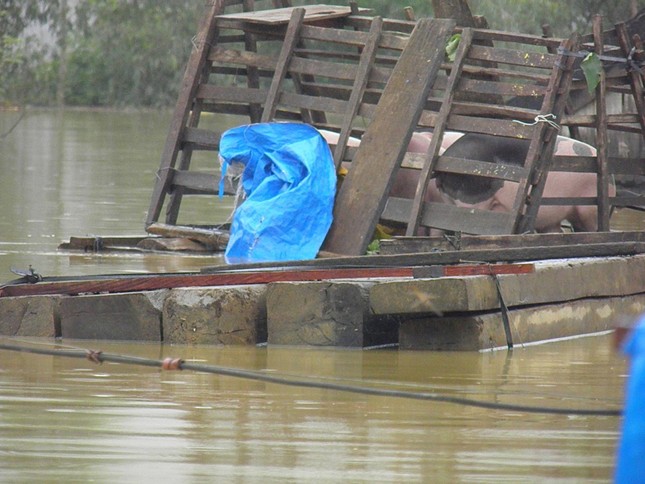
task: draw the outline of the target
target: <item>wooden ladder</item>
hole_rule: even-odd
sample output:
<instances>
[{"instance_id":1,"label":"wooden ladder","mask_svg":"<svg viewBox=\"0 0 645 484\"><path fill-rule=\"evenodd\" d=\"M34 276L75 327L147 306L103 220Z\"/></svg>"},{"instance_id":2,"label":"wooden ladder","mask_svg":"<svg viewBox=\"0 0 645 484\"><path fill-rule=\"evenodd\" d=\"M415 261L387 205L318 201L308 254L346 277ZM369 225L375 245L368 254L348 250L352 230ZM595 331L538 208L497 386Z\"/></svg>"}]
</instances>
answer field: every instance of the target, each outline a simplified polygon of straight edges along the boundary
<instances>
[{"instance_id":1,"label":"wooden ladder","mask_svg":"<svg viewBox=\"0 0 645 484\"><path fill-rule=\"evenodd\" d=\"M556 46L561 42L525 35L466 28L462 32L454 61L446 66L449 75L436 84L443 92L435 92L429 100L430 109L426 109L421 117L420 127L427 126L433 129L432 140L422 167L414 200L389 198L382 219L407 224L406 235L416 235L422 226L457 232L486 235L515 233L530 230L534 222L551 157L554 150L557 131L547 120L560 120L571 80L571 59L561 54L549 54L546 48ZM431 178L442 173L457 176L479 177L515 183L517 188L511 212L498 212L425 201L426 191ZM453 131L527 140L529 147L525 158L506 165L478 160L475 152L470 159L454 158L439 153L446 131ZM518 107L506 101L512 99L528 99L527 105L540 104L538 109ZM574 49L575 39L571 39L563 45L570 50Z\"/></svg>"},{"instance_id":2,"label":"wooden ladder","mask_svg":"<svg viewBox=\"0 0 645 484\"><path fill-rule=\"evenodd\" d=\"M587 198L545 199L544 203L557 204L598 205L598 231L609 231L612 207L645 205L645 195L633 194L610 196L609 189L614 176L634 176L641 177L645 175L645 165L639 155L630 157L621 156L615 136L630 146L629 150L641 152L645 137L645 102L643 98L645 90L643 75L636 67L645 61L645 54L642 43L637 35L630 38L629 27L626 23L617 23L613 29L603 32L601 16L594 16L592 34L583 39L583 47L591 48L600 58L609 57L612 62L604 62L594 96L595 114L575 114L565 117L563 122L571 129L591 129L593 133L589 141L596 146L597 153L594 157L555 156L553 169L559 171L572 170L597 173L597 197ZM621 112L608 112L608 96L611 92L622 95ZM587 90L586 81L578 81L578 89ZM617 135L611 136L611 131Z\"/></svg>"},{"instance_id":3,"label":"wooden ladder","mask_svg":"<svg viewBox=\"0 0 645 484\"><path fill-rule=\"evenodd\" d=\"M351 255L359 255L364 253L386 202L387 195L406 151L414 129L419 119L429 92L433 85L442 62L447 40L456 25L452 20L421 19L416 25L381 95L372 120L362 138L361 143L353 159L351 168L337 195L334 211L334 221L323 248L329 252Z\"/></svg>"}]
</instances>

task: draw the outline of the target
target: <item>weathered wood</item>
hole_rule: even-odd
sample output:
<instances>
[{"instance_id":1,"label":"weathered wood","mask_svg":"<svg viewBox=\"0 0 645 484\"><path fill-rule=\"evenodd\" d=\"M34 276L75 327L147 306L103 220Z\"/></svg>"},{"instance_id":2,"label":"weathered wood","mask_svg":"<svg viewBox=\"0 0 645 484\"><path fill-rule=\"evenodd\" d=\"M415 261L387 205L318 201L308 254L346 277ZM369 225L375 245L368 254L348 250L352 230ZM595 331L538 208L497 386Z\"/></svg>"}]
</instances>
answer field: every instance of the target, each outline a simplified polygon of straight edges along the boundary
<instances>
[{"instance_id":1,"label":"weathered wood","mask_svg":"<svg viewBox=\"0 0 645 484\"><path fill-rule=\"evenodd\" d=\"M61 243L57 248L64 250L72 250L93 251L97 252L105 250L128 250L136 247L139 242L148 236L88 236L80 237L76 236L70 237L69 242Z\"/></svg>"},{"instance_id":2,"label":"weathered wood","mask_svg":"<svg viewBox=\"0 0 645 484\"><path fill-rule=\"evenodd\" d=\"M461 27L475 27L475 21L468 4L467 0L432 0L433 11L436 18L443 18L454 19L457 25Z\"/></svg>"},{"instance_id":3,"label":"weathered wood","mask_svg":"<svg viewBox=\"0 0 645 484\"><path fill-rule=\"evenodd\" d=\"M610 206L608 201L610 177L608 171L607 162L608 136L607 132L606 83L605 70L601 69L599 75L599 80L596 90L596 146L598 169L597 186L598 202L598 231L609 231ZM593 19L592 28L596 54L600 56L604 55L604 47L602 35L602 17L596 14Z\"/></svg>"},{"instance_id":4,"label":"weathered wood","mask_svg":"<svg viewBox=\"0 0 645 484\"><path fill-rule=\"evenodd\" d=\"M370 29L369 36L365 44L357 70L357 74L353 86L348 105L343 118L341 131L339 135L338 143L333 154L336 169L340 168L346 148L347 142L350 136L352 124L360 106L365 88L367 84L369 72L373 64L382 27L382 18L376 17Z\"/></svg>"},{"instance_id":5,"label":"weathered wood","mask_svg":"<svg viewBox=\"0 0 645 484\"><path fill-rule=\"evenodd\" d=\"M444 230L474 234L494 234L503 233L512 221L511 215L507 213L467 208L441 203L424 203L422 210L422 216L420 220L420 226L438 227ZM402 223L406 223L410 220L412 208L412 200L393 197L389 197L381 217L382 220Z\"/></svg>"},{"instance_id":6,"label":"weathered wood","mask_svg":"<svg viewBox=\"0 0 645 484\"><path fill-rule=\"evenodd\" d=\"M455 89L458 83L467 54L471 47L472 33L471 29L464 29L455 57L439 112L438 113L432 138L426 154L427 158L418 180L414 198L411 207L410 216L406 230L408 236L416 234L421 220L424 201L429 181L435 167L447 125L452 103L455 93Z\"/></svg>"},{"instance_id":7,"label":"weathered wood","mask_svg":"<svg viewBox=\"0 0 645 484\"><path fill-rule=\"evenodd\" d=\"M177 275L159 274L149 274L72 279L59 281L30 284L8 285L0 288L0 297L8 297L32 295L59 294L75 295L82 294L128 292L148 291L160 289L213 286L264 284L272 282L285 282L348 279L391 277L403 278L412 276L412 267L371 268L342 268L318 270L294 270L251 272L237 272L205 274L181 274Z\"/></svg>"},{"instance_id":8,"label":"weathered wood","mask_svg":"<svg viewBox=\"0 0 645 484\"><path fill-rule=\"evenodd\" d=\"M637 231L615 232L555 233L511 235L463 235L456 237L399 237L392 239L382 240L380 246L380 253L386 255L427 252L436 251L447 251L477 249L498 249L502 251L508 248L516 248L542 246L570 246L603 243L645 242L645 232Z\"/></svg>"},{"instance_id":9,"label":"weathered wood","mask_svg":"<svg viewBox=\"0 0 645 484\"><path fill-rule=\"evenodd\" d=\"M417 267L413 269L413 278L458 277L480 275L524 274L535 272L535 264L530 264L469 264L447 265L434 265L422 267Z\"/></svg>"},{"instance_id":10,"label":"weathered wood","mask_svg":"<svg viewBox=\"0 0 645 484\"><path fill-rule=\"evenodd\" d=\"M229 232L225 230L213 228L207 229L195 227L171 225L156 223L149 226L147 230L149 233L165 237L180 238L187 238L195 240L202 243L212 250L224 250L229 240Z\"/></svg>"},{"instance_id":11,"label":"weathered wood","mask_svg":"<svg viewBox=\"0 0 645 484\"><path fill-rule=\"evenodd\" d=\"M505 165L496 163L484 162L477 160L471 160L446 156L442 156L438 158L435 170L447 173L470 174L477 174L477 176L500 179L517 182L527 177L528 173L524 167L513 165Z\"/></svg>"},{"instance_id":12,"label":"weathered wood","mask_svg":"<svg viewBox=\"0 0 645 484\"><path fill-rule=\"evenodd\" d=\"M530 143L527 156L524 165L530 172L529 178L520 182L512 210L515 215L515 222L512 228L512 232L517 233L529 232L533 230L552 157L554 153L557 139L557 128L546 123L535 121L533 136ZM560 119L564 111L569 94L573 72L574 57L563 55L567 51L576 51L579 37L575 34L562 44L563 52L557 57L552 69L552 75L541 106L541 115L552 115L556 119Z\"/></svg>"},{"instance_id":13,"label":"weathered wood","mask_svg":"<svg viewBox=\"0 0 645 484\"><path fill-rule=\"evenodd\" d=\"M287 31L276 67L276 71L267 95L261 121L266 123L274 119L280 89L287 73L287 69L295 47L299 40L299 33L305 14L305 10L301 8L293 8Z\"/></svg>"},{"instance_id":14,"label":"weathered wood","mask_svg":"<svg viewBox=\"0 0 645 484\"><path fill-rule=\"evenodd\" d=\"M636 241L626 240L619 242L603 242L583 244L564 244L549 246L539 246L439 251L398 254L385 254L378 257L370 256L351 256L331 257L301 261L292 261L282 262L279 266L274 263L239 264L232 267L239 270L264 269L294 267L314 267L318 268L335 267L342 265L354 267L385 267L420 266L432 264L455 264L465 262L500 262L529 261L568 258L603 257L632 255L645 253L645 241ZM202 273L213 273L230 270L231 266L215 266L203 268Z\"/></svg>"},{"instance_id":15,"label":"weathered wood","mask_svg":"<svg viewBox=\"0 0 645 484\"><path fill-rule=\"evenodd\" d=\"M384 91L376 110L375 117L366 132L351 169L338 194L334 212L334 221L325 244L325 250L347 254L360 254L364 253L383 207L388 192L422 110L422 100L426 98L438 71L445 47L445 42L454 27L454 22L422 19L417 25Z\"/></svg>"},{"instance_id":16,"label":"weathered wood","mask_svg":"<svg viewBox=\"0 0 645 484\"><path fill-rule=\"evenodd\" d=\"M154 187L146 221L146 226L158 220L164 201L165 196L171 183L169 168L174 167L180 147L178 142L186 125L195 93L201 79L200 75L207 60L208 51L216 35L215 16L223 11L224 5L223 0L213 0L202 18L197 38L186 69L173 115L170 128L167 137L161 159L157 182Z\"/></svg>"},{"instance_id":17,"label":"weathered wood","mask_svg":"<svg viewBox=\"0 0 645 484\"><path fill-rule=\"evenodd\" d=\"M346 17L352 13L350 7L346 7L325 5L310 5L312 6L296 7L278 8L270 10L224 14L218 16L218 20L224 25L236 28L240 27L238 22L244 22L274 26L280 24L288 23L294 10L298 8L305 8L305 14L304 19L308 21L321 20ZM360 9L361 12L366 12L370 10L367 9Z\"/></svg>"}]
</instances>

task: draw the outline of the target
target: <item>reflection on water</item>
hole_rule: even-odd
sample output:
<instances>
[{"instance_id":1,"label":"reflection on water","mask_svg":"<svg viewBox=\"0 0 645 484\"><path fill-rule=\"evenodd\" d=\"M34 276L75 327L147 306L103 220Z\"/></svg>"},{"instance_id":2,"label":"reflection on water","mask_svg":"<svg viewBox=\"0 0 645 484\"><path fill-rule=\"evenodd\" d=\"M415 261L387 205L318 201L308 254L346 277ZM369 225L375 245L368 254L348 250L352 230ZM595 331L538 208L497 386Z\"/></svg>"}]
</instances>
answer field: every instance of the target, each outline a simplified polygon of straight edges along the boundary
<instances>
[{"instance_id":1,"label":"reflection on water","mask_svg":"<svg viewBox=\"0 0 645 484\"><path fill-rule=\"evenodd\" d=\"M65 473L66 480L133 481L202 482L219 478L244 482L380 482L514 482L559 479L581 482L607 482L612 471L619 418L560 416L480 409L451 404L359 395L319 389L291 387L194 372L164 372L154 368L105 363L101 367L87 361L0 351L0 477L40 481ZM170 356L217 365L232 366L337 383L469 397L482 401L555 407L616 408L620 406L625 363L612 351L607 335L517 349L510 353L429 353L423 352L310 350L279 348L166 347L98 342L76 342L86 347L156 359Z\"/></svg>"},{"instance_id":2,"label":"reflection on water","mask_svg":"<svg viewBox=\"0 0 645 484\"><path fill-rule=\"evenodd\" d=\"M4 482L117 482L121 481L174 482L304 482L405 482L522 482L527 481L608 482L612 472L619 419L610 417L584 417L529 414L284 386L189 372L161 372L156 369L106 363L99 367L87 361L0 351L0 479ZM213 257L131 253L91 254L60 252L55 248L73 235L140 235L170 117L169 112L33 112L28 114L11 135L0 140L0 282L13 277L7 269L31 264L44 275L195 270L214 263ZM612 351L607 335L486 354L257 348L188 347L78 341L81 346L157 359L170 356L216 364L351 384L458 395L492 402L588 408L617 408L622 400L625 362ZM231 207L227 201L205 200L188 208L215 223L227 219ZM11 125L17 114L0 112L0 134ZM642 213L625 213L623 228L629 228ZM215 160L203 159L203 168L215 169Z\"/></svg>"}]
</instances>

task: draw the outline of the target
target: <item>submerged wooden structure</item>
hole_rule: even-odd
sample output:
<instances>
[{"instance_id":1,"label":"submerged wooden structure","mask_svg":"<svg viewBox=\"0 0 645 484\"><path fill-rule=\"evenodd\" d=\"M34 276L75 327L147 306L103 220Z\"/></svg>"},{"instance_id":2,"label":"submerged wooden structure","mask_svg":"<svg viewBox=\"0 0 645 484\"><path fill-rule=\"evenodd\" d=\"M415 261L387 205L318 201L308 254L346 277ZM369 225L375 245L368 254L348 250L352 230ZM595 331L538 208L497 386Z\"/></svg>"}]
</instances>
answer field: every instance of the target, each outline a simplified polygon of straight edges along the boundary
<instances>
[{"instance_id":1,"label":"submerged wooden structure","mask_svg":"<svg viewBox=\"0 0 645 484\"><path fill-rule=\"evenodd\" d=\"M204 268L200 274L109 276L81 281L48 281L0 288L1 334L149 340L176 343L222 343L363 346L398 343L402 348L467 350L491 348L611 329L617 319L645 312L645 232L608 232L611 206L643 205L643 197L608 196L611 175L644 175L642 160L608 157L608 129L644 134L643 75L624 69L600 77L595 115L579 115L571 110L572 93L586 90L586 85L573 77L574 62L589 49L626 67L643 55L638 39L624 24L604 33L597 19L592 36L560 39L489 30L482 19L472 19L472 26L460 26L450 19L391 20L371 16L355 6L310 5L299 8L273 1L268 10L256 10L253 0L215 1L210 3L196 38L164 148L145 227L151 235L184 236L216 249L227 242L226 228L180 220L181 201L190 196L216 196L218 184L217 152L223 129L243 124L278 120L301 121L339 134L332 148L335 165L351 161L351 167L337 195L333 224L320 257L314 260ZM520 186L510 213L489 212L423 202L427 181L441 172L510 180ZM446 130L528 139L531 145L523 162L514 166L443 156L439 149ZM529 234L542 204L598 204L599 233ZM542 194L548 170L598 172L598 198L545 199ZM543 121L550 116L572 132L592 128L598 150L597 156L553 156L558 126ZM421 173L414 200L387 197L398 168L417 168ZM380 256L363 256L379 219L401 224L407 236L382 242ZM634 113L607 114L604 98L611 89L634 98ZM413 131L433 130L433 138L427 153L406 152ZM418 227L442 228L456 234L448 238L415 237ZM457 33L460 40L452 60L445 56L446 43ZM359 147L350 144L350 136L362 139Z\"/></svg>"},{"instance_id":2,"label":"submerged wooden structure","mask_svg":"<svg viewBox=\"0 0 645 484\"><path fill-rule=\"evenodd\" d=\"M149 231L162 234L167 226L177 229L182 198L192 195L214 195L218 182L215 163L222 123L215 129L205 126L214 115L232 125L279 120L296 120L339 133L338 143L333 148L335 162L353 161L336 200L335 219L324 249L329 252L348 255L363 255L379 218L404 224L408 236L421 225L470 234L510 234L531 231L540 204L598 204L600 230L607 231L611 206L642 204L641 198L608 197L611 176L624 174L643 175L641 160L607 159L607 130L615 129L643 133L642 75L624 68L610 78L602 74L597 90L597 115L580 116L565 109L570 93L586 91L586 82L572 79L574 61L590 49L627 66L641 55L640 45L634 46L624 23L604 33L598 17L592 36L567 40L456 26L452 20L434 19L399 21L367 16L356 8L320 5L226 14L224 2L214 2L200 29L168 135L146 223ZM467 210L443 204L423 204L427 180L441 172L458 173L514 181L520 185L511 213ZM531 140L527 157L519 167L441 157L439 151L445 130L488 134ZM544 199L542 192L548 170L599 172L598 199ZM542 121L546 115L575 131L579 127L594 127L598 156L553 157L556 127ZM415 167L421 172L415 200L388 199L387 194L399 167ZM633 96L636 113L607 115L604 100L608 90ZM413 131L433 130L433 141L427 153L405 153ZM210 153L210 173L194 169L192 160L202 151ZM444 56L446 43L453 34L461 35L453 61ZM359 148L347 145L350 135L362 138ZM165 220L159 219L166 202Z\"/></svg>"}]
</instances>

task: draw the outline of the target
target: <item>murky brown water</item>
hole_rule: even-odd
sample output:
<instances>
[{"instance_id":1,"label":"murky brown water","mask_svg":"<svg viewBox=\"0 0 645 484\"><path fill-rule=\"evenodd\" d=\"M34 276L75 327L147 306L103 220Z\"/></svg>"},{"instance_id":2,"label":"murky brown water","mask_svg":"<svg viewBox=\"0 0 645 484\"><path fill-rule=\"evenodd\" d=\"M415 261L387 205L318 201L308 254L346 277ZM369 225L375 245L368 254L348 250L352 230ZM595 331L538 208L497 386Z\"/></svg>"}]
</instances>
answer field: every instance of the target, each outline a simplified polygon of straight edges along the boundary
<instances>
[{"instance_id":1,"label":"murky brown water","mask_svg":"<svg viewBox=\"0 0 645 484\"><path fill-rule=\"evenodd\" d=\"M163 372L154 368L108 363L98 366L89 361L0 351L0 481L5 482L424 482L610 482L620 421L617 417L562 416L482 409L451 404L352 394L326 390L283 386L192 372ZM139 254L73 254L56 250L57 244L76 235L143 235L143 223L169 119L169 113L64 112L31 112L0 145L0 281L11 279L10 266L25 267L30 264L45 276L121 272L194 270L213 263L213 257ZM516 349L511 353L444 353L267 348L189 347L78 341L61 343L156 359L171 355L193 361L333 382L467 397L484 401L554 407L615 408L621 405L626 366L605 335ZM231 205L206 203L189 208L217 223L227 218ZM642 224L643 212L623 213L622 229ZM0 112L0 133L4 132L18 116L14 113Z\"/></svg>"}]
</instances>

